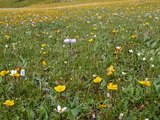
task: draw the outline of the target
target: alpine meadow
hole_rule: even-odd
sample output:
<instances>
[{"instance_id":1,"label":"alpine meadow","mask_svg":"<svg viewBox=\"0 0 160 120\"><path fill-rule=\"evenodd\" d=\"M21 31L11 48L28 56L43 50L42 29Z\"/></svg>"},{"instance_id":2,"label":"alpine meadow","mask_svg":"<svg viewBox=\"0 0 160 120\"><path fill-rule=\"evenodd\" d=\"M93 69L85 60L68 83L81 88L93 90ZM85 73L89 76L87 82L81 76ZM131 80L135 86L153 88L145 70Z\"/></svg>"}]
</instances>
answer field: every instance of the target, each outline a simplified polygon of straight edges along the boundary
<instances>
[{"instance_id":1,"label":"alpine meadow","mask_svg":"<svg viewBox=\"0 0 160 120\"><path fill-rule=\"evenodd\" d=\"M159 120L160 118L160 0L38 0L0 0L0 78L0 120Z\"/></svg>"}]
</instances>

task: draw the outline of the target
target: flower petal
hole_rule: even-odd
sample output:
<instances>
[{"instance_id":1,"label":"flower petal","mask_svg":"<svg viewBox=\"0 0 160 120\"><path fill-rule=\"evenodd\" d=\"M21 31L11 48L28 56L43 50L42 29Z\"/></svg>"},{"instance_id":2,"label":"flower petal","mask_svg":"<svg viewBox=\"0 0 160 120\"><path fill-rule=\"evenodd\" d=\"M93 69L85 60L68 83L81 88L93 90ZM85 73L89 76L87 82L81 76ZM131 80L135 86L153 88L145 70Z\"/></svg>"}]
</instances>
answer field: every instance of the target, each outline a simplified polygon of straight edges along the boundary
<instances>
[{"instance_id":1,"label":"flower petal","mask_svg":"<svg viewBox=\"0 0 160 120\"><path fill-rule=\"evenodd\" d=\"M62 108L62 112L66 111L67 107L63 107L65 108Z\"/></svg>"}]
</instances>

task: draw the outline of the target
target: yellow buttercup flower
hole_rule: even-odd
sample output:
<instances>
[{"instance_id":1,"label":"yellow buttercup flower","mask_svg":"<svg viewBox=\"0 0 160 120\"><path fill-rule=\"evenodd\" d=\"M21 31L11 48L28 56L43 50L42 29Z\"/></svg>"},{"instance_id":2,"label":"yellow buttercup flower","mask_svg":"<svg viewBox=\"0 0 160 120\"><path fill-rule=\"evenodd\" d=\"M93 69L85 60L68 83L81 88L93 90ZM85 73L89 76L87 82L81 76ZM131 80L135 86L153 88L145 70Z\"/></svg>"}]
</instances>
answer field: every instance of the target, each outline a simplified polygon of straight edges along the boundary
<instances>
[{"instance_id":1,"label":"yellow buttercup flower","mask_svg":"<svg viewBox=\"0 0 160 120\"><path fill-rule=\"evenodd\" d=\"M95 83L99 83L103 80L102 79L101 77L97 77L92 81Z\"/></svg>"},{"instance_id":2,"label":"yellow buttercup flower","mask_svg":"<svg viewBox=\"0 0 160 120\"><path fill-rule=\"evenodd\" d=\"M146 22L145 25L148 26L150 25L149 22Z\"/></svg>"},{"instance_id":3,"label":"yellow buttercup flower","mask_svg":"<svg viewBox=\"0 0 160 120\"><path fill-rule=\"evenodd\" d=\"M97 30L96 26L95 28L94 26L93 30Z\"/></svg>"},{"instance_id":4,"label":"yellow buttercup flower","mask_svg":"<svg viewBox=\"0 0 160 120\"><path fill-rule=\"evenodd\" d=\"M46 52L42 52L42 55L46 55Z\"/></svg>"},{"instance_id":5,"label":"yellow buttercup flower","mask_svg":"<svg viewBox=\"0 0 160 120\"><path fill-rule=\"evenodd\" d=\"M11 37L7 35L6 34L5 38L8 39Z\"/></svg>"},{"instance_id":6,"label":"yellow buttercup flower","mask_svg":"<svg viewBox=\"0 0 160 120\"><path fill-rule=\"evenodd\" d=\"M42 61L42 65L46 66L47 64L47 62L46 61Z\"/></svg>"},{"instance_id":7,"label":"yellow buttercup flower","mask_svg":"<svg viewBox=\"0 0 160 120\"><path fill-rule=\"evenodd\" d=\"M114 74L115 70L112 64L107 70L107 74L108 76L112 76Z\"/></svg>"},{"instance_id":8,"label":"yellow buttercup flower","mask_svg":"<svg viewBox=\"0 0 160 120\"><path fill-rule=\"evenodd\" d=\"M0 76L3 77L9 73L9 71L3 70L0 72Z\"/></svg>"},{"instance_id":9,"label":"yellow buttercup flower","mask_svg":"<svg viewBox=\"0 0 160 120\"><path fill-rule=\"evenodd\" d=\"M93 42L94 40L93 39L89 39L89 42Z\"/></svg>"},{"instance_id":10,"label":"yellow buttercup flower","mask_svg":"<svg viewBox=\"0 0 160 120\"><path fill-rule=\"evenodd\" d=\"M108 106L106 104L100 103L99 106L99 108L106 108Z\"/></svg>"},{"instance_id":11,"label":"yellow buttercup flower","mask_svg":"<svg viewBox=\"0 0 160 120\"><path fill-rule=\"evenodd\" d=\"M132 35L131 38L133 39L137 38L137 35Z\"/></svg>"},{"instance_id":12,"label":"yellow buttercup flower","mask_svg":"<svg viewBox=\"0 0 160 120\"><path fill-rule=\"evenodd\" d=\"M15 73L17 74L12 75L17 78L21 76L20 75L19 73Z\"/></svg>"},{"instance_id":13,"label":"yellow buttercup flower","mask_svg":"<svg viewBox=\"0 0 160 120\"><path fill-rule=\"evenodd\" d=\"M66 88L66 86L64 85L59 85L53 88L58 92L63 92Z\"/></svg>"},{"instance_id":14,"label":"yellow buttercup flower","mask_svg":"<svg viewBox=\"0 0 160 120\"><path fill-rule=\"evenodd\" d=\"M149 86L147 87L151 86L151 82L150 81L142 80L143 81L138 81L139 83L145 86Z\"/></svg>"},{"instance_id":15,"label":"yellow buttercup flower","mask_svg":"<svg viewBox=\"0 0 160 120\"><path fill-rule=\"evenodd\" d=\"M75 38L81 38L79 36L75 36Z\"/></svg>"},{"instance_id":16,"label":"yellow buttercup flower","mask_svg":"<svg viewBox=\"0 0 160 120\"><path fill-rule=\"evenodd\" d=\"M58 29L55 29L54 32L56 33L60 33L62 31Z\"/></svg>"},{"instance_id":17,"label":"yellow buttercup flower","mask_svg":"<svg viewBox=\"0 0 160 120\"><path fill-rule=\"evenodd\" d=\"M112 31L113 33L117 33L119 31L114 29Z\"/></svg>"},{"instance_id":18,"label":"yellow buttercup flower","mask_svg":"<svg viewBox=\"0 0 160 120\"><path fill-rule=\"evenodd\" d=\"M113 84L112 82L108 84L107 87L109 90L117 90L118 88L119 87L115 84Z\"/></svg>"},{"instance_id":19,"label":"yellow buttercup flower","mask_svg":"<svg viewBox=\"0 0 160 120\"><path fill-rule=\"evenodd\" d=\"M14 103L15 105L14 100L7 100L2 104L8 107L10 107L14 105Z\"/></svg>"},{"instance_id":20,"label":"yellow buttercup flower","mask_svg":"<svg viewBox=\"0 0 160 120\"><path fill-rule=\"evenodd\" d=\"M41 47L45 47L47 45L45 44L41 44Z\"/></svg>"}]
</instances>

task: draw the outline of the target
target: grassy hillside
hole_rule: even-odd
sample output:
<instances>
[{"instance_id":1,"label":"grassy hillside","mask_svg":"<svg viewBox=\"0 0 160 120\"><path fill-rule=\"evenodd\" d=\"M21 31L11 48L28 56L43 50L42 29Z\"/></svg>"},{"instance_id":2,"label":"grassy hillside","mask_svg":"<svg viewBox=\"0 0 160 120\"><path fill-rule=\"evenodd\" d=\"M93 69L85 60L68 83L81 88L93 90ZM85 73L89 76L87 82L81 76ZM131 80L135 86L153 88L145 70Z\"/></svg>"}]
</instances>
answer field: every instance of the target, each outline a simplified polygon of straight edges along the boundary
<instances>
[{"instance_id":1,"label":"grassy hillside","mask_svg":"<svg viewBox=\"0 0 160 120\"><path fill-rule=\"evenodd\" d=\"M10 8L14 7L12 8L18 7L22 7L27 6L41 4L39 5L44 4L54 4L56 5L60 3L63 4L61 3L66 4L73 4L78 3L93 2L108 1L113 1L113 0L0 0L0 8ZM118 1L119 0L115 0L114 1Z\"/></svg>"}]
</instances>

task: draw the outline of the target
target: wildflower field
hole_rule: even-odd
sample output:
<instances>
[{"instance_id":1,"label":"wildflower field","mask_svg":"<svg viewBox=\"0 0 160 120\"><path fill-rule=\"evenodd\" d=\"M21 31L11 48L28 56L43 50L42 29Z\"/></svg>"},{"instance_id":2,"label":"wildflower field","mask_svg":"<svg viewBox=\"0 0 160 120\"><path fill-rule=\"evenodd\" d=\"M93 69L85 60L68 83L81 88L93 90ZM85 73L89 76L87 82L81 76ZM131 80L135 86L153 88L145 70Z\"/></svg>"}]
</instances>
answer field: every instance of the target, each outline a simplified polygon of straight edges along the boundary
<instances>
[{"instance_id":1,"label":"wildflower field","mask_svg":"<svg viewBox=\"0 0 160 120\"><path fill-rule=\"evenodd\" d=\"M31 7L7 9L0 9L0 99L0 120L159 120L160 118L160 0L155 0L96 0L96 3L88 3L57 7L50 5L50 7Z\"/></svg>"}]
</instances>

